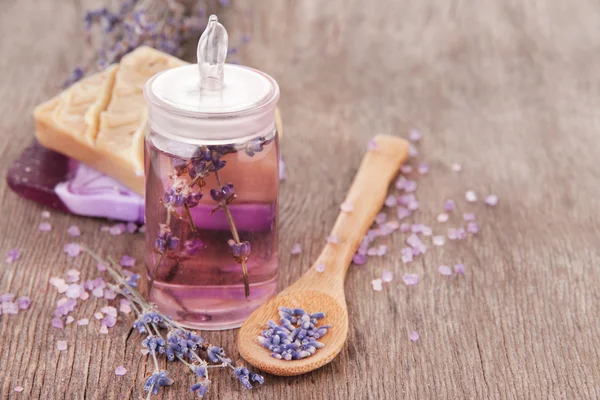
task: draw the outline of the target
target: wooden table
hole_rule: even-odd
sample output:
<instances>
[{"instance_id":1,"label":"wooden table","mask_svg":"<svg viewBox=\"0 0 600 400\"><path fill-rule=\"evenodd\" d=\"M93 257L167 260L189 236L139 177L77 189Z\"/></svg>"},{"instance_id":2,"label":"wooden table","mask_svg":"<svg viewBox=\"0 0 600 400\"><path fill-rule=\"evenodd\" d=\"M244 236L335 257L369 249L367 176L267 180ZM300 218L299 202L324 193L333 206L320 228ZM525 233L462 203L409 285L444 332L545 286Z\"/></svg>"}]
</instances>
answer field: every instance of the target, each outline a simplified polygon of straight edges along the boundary
<instances>
[{"instance_id":1,"label":"wooden table","mask_svg":"<svg viewBox=\"0 0 600 400\"><path fill-rule=\"evenodd\" d=\"M270 73L280 82L286 134L282 146L290 177L281 188L280 235L281 288L291 283L304 272L321 248L370 137L378 132L404 136L414 126L424 133L419 159L431 164L430 175L419 180L420 209L413 221L430 224L438 234L453 224L434 222L446 197L456 199L459 212L476 211L482 228L478 236L432 249L407 267L399 261L406 234L397 233L378 242L391 246L387 256L370 258L366 266L350 268L346 286L351 323L347 346L332 363L311 374L294 378L267 377L266 385L248 393L227 374L214 373L212 399L426 399L541 398L579 399L600 397L600 298L600 170L600 49L599 45L600 7L590 1L482 2L297 0L265 2L239 1L221 15L233 36L251 31L252 41L240 49L239 61ZM51 234L37 232L42 207L18 197L1 182L0 255L17 246L24 252L18 263L0 265L0 291L32 295L32 309L15 316L0 316L0 397L15 399L113 399L138 398L150 365L140 353L140 338L123 323L106 335L97 334L97 326L59 331L49 325L58 295L47 283L50 276L63 274L69 265L80 267L86 276L96 276L95 264L84 255L70 261L61 250L69 224L80 225L84 241L101 251L142 257L143 235L111 236L98 230L105 222L53 212ZM78 17L90 4L77 1L4 0L0 9L1 80L0 167L2 174L33 136L32 106L56 94L60 83L85 54ZM192 377L179 365L168 366L178 382L159 398L187 400ZM501 203L494 209L464 202L467 189L498 194ZM235 355L235 331L204 334ZM467 267L464 276L441 277L436 267L461 262ZM369 281L392 269L396 278L380 292L374 292ZM399 278L408 271L423 277L418 286L406 287ZM90 316L100 304L90 299L77 310L77 317ZM58 353L55 341L65 337L69 350ZM289 250L296 241L302 245L302 254L293 257ZM127 376L115 377L114 367L126 365ZM409 341L409 332L416 329L422 338L416 343ZM451 171L453 161L463 164L461 173ZM19 395L12 390L17 384L25 388Z\"/></svg>"}]
</instances>

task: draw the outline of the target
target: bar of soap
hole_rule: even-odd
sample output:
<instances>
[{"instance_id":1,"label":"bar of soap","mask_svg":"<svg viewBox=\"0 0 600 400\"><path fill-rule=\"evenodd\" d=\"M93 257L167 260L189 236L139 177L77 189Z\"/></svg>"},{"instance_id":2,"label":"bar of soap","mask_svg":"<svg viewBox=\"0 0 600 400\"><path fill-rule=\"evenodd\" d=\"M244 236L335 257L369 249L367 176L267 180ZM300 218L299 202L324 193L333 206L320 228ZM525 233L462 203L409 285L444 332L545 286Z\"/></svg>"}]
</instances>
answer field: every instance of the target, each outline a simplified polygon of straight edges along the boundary
<instances>
[{"instance_id":1,"label":"bar of soap","mask_svg":"<svg viewBox=\"0 0 600 400\"><path fill-rule=\"evenodd\" d=\"M36 107L34 111L37 139L43 146L80 161L114 178L132 190L141 195L144 189L143 165L143 144L146 110L143 94L143 86L148 79L160 71L185 64L185 62L169 55L148 47L141 47L122 58L120 64L111 66L104 71L76 83L54 98Z\"/></svg>"},{"instance_id":2,"label":"bar of soap","mask_svg":"<svg viewBox=\"0 0 600 400\"><path fill-rule=\"evenodd\" d=\"M143 152L147 109L143 93L143 88L147 80L159 72L188 63L150 47L142 46L122 58L120 64L111 66L102 72L79 81L52 99L37 106L34 111L37 139L43 146L82 162L97 170L106 174L140 195L144 193L144 171ZM275 114L279 134L281 137L281 121L279 113ZM246 182L240 182L238 188L240 192L246 191ZM256 174L258 180L261 174Z\"/></svg>"},{"instance_id":3,"label":"bar of soap","mask_svg":"<svg viewBox=\"0 0 600 400\"><path fill-rule=\"evenodd\" d=\"M115 180L84 164L41 146L35 141L14 162L8 171L6 179L9 187L18 194L26 198L59 210L85 216L102 217L124 221L143 223L144 217L144 199Z\"/></svg>"}]
</instances>

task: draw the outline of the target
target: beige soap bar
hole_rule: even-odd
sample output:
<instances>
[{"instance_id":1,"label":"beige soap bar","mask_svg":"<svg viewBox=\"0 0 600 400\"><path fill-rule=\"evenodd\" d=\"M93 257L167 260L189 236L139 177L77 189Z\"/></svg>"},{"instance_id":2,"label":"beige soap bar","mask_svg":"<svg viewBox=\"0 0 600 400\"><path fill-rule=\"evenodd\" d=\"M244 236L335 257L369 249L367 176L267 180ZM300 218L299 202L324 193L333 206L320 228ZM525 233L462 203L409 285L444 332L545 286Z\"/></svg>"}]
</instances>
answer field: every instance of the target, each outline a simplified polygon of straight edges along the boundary
<instances>
[{"instance_id":1,"label":"beige soap bar","mask_svg":"<svg viewBox=\"0 0 600 400\"><path fill-rule=\"evenodd\" d=\"M52 99L36 107L34 111L37 139L44 146L85 163L121 182L139 194L144 193L144 175L143 148L147 109L143 95L143 88L146 81L158 72L186 64L186 62L149 47L141 47L124 57L118 65L114 65L102 72L79 81ZM277 113L277 125L281 135L281 123Z\"/></svg>"}]
</instances>

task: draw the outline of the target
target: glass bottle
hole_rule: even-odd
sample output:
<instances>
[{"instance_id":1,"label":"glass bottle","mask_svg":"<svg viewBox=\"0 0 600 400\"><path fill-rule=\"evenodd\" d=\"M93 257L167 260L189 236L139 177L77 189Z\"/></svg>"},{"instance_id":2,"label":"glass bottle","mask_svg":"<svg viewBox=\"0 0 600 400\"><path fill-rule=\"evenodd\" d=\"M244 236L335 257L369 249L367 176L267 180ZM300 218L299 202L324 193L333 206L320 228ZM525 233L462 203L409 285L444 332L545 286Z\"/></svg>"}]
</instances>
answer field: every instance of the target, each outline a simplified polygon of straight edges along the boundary
<instances>
[{"instance_id":1,"label":"glass bottle","mask_svg":"<svg viewBox=\"0 0 600 400\"><path fill-rule=\"evenodd\" d=\"M148 106L148 122L145 146L146 246L146 264L149 283L149 298L165 313L184 326L199 329L226 329L239 327L251 312L276 293L278 246L277 240L279 147L275 121L275 108L280 94L275 79L255 69L225 63L227 51L227 31L212 15L198 45L198 64L187 65L161 72L146 82L144 92Z\"/></svg>"}]
</instances>

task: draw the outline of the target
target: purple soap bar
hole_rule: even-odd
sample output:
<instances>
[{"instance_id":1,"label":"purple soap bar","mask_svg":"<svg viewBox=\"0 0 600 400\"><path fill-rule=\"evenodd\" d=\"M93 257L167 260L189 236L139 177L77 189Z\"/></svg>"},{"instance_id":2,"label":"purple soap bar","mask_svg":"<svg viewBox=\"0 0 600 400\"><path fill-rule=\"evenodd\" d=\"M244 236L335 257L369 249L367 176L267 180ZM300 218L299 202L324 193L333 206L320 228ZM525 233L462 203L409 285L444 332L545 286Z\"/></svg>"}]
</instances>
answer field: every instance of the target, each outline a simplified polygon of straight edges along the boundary
<instances>
[{"instance_id":1,"label":"purple soap bar","mask_svg":"<svg viewBox=\"0 0 600 400\"><path fill-rule=\"evenodd\" d=\"M9 169L6 177L9 187L15 192L23 197L54 208L83 216L102 217L124 221L129 221L142 223L144 219L144 199L113 179L84 164L53 151L44 148L36 141L24 151Z\"/></svg>"}]
</instances>

